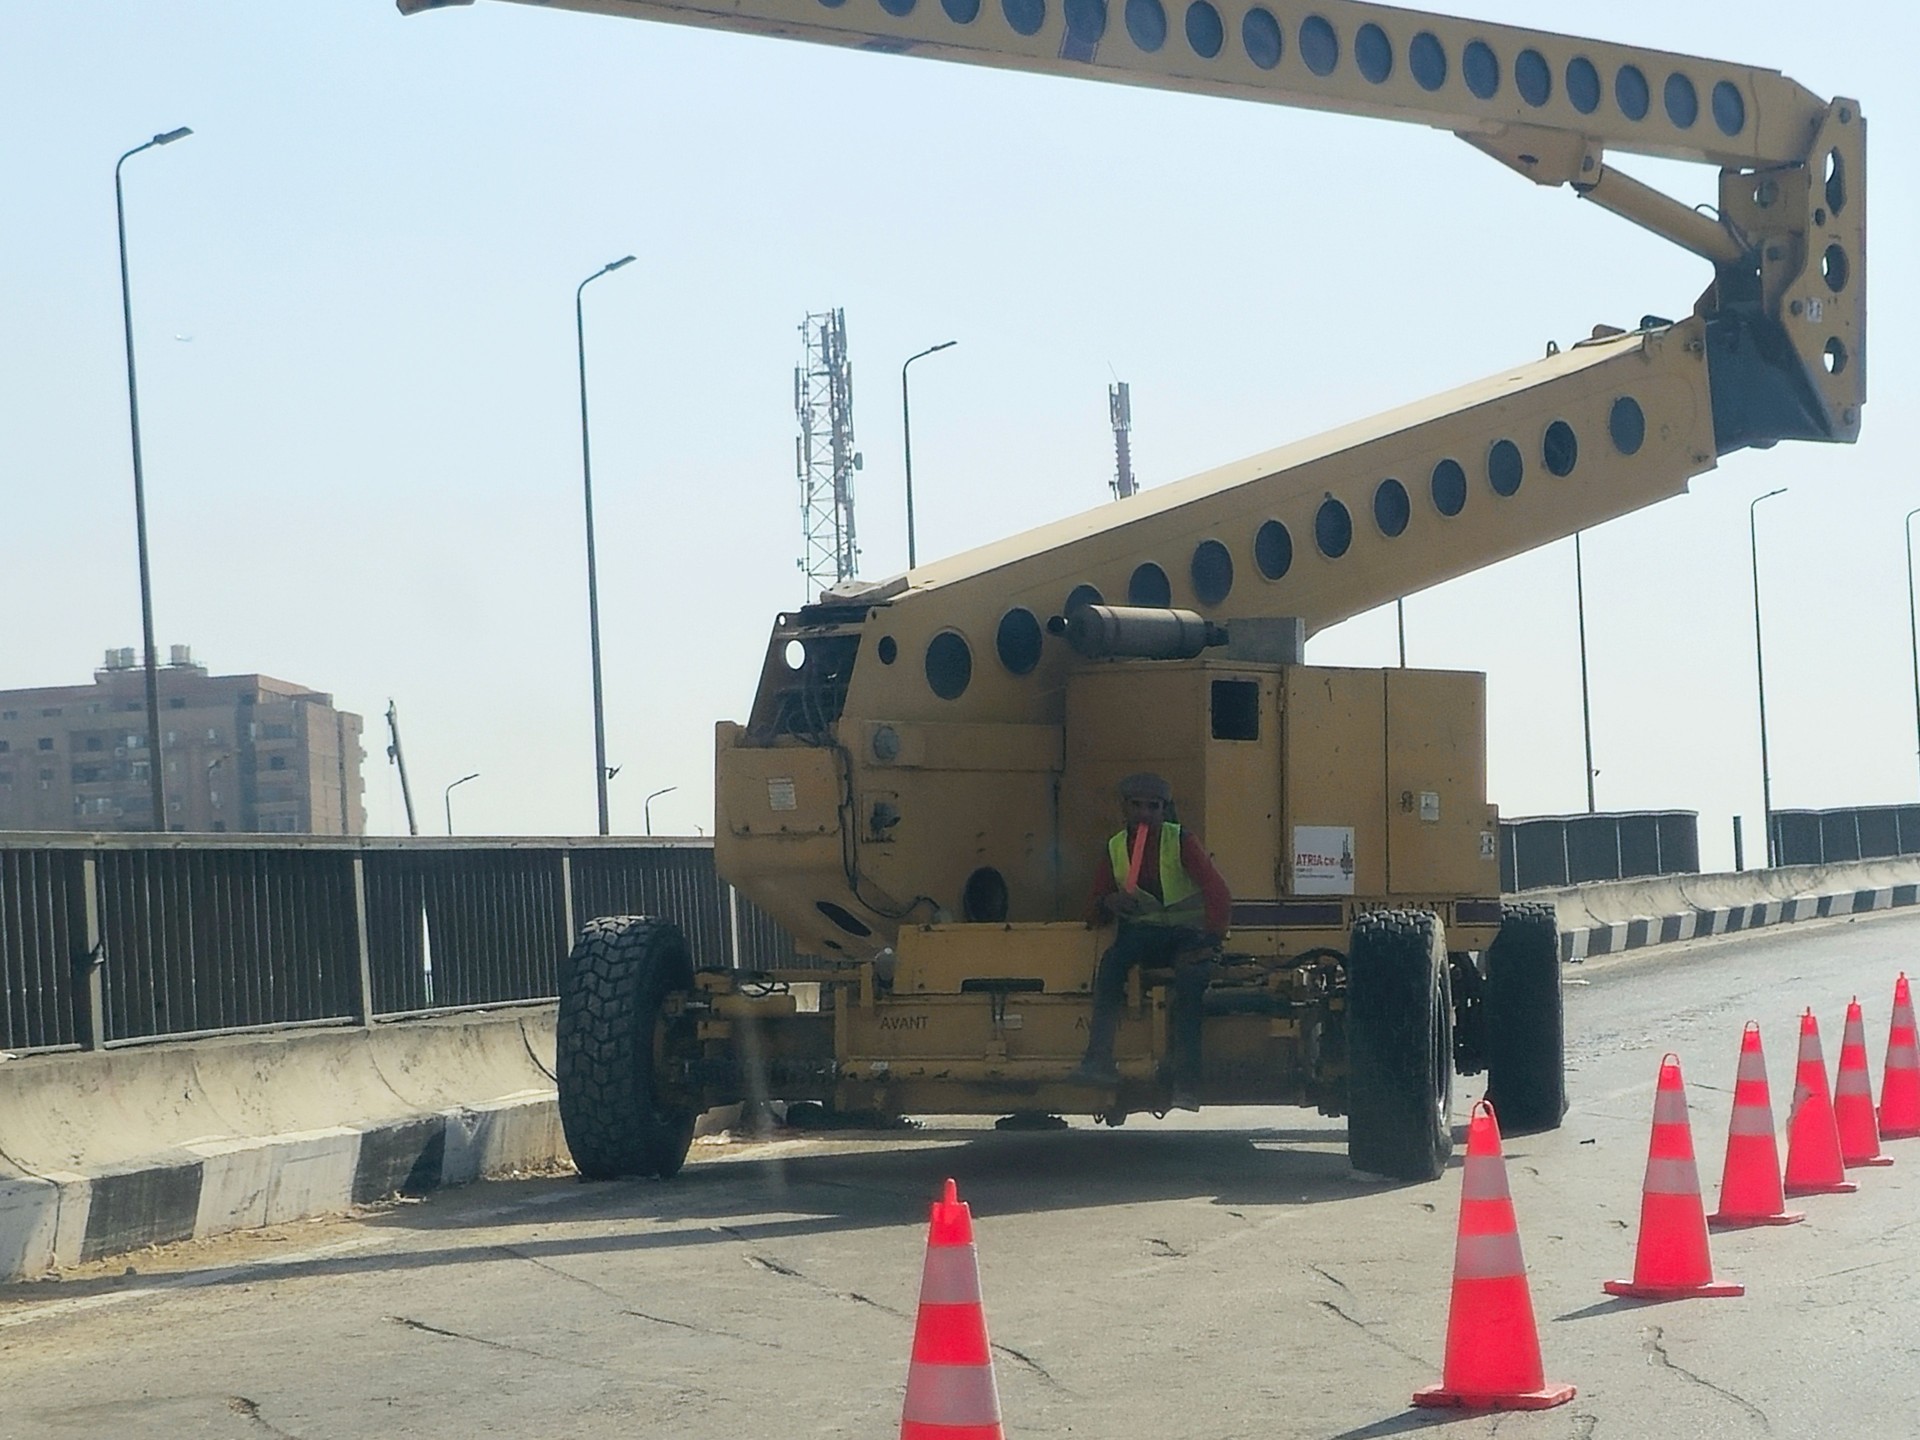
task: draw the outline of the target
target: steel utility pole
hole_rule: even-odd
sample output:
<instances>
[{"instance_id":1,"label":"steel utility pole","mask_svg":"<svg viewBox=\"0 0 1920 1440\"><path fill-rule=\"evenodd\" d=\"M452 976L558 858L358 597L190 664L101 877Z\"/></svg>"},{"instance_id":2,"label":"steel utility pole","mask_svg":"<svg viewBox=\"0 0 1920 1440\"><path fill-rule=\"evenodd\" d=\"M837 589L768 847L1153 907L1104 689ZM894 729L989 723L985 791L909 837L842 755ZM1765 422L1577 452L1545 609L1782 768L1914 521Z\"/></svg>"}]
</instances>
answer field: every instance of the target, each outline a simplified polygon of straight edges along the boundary
<instances>
[{"instance_id":1,"label":"steel utility pole","mask_svg":"<svg viewBox=\"0 0 1920 1440\"><path fill-rule=\"evenodd\" d=\"M474 779L479 778L479 772L473 772L463 776L446 786L443 795L447 831L448 837L454 834L451 816L451 806L450 799L452 790Z\"/></svg>"},{"instance_id":2,"label":"steel utility pole","mask_svg":"<svg viewBox=\"0 0 1920 1440\"><path fill-rule=\"evenodd\" d=\"M576 291L576 323L578 346L580 410L590 634L598 833L603 836L610 834L601 654L588 415L588 398L584 330L583 291L589 283L632 262L636 257L630 254L610 262L581 282Z\"/></svg>"},{"instance_id":3,"label":"steel utility pole","mask_svg":"<svg viewBox=\"0 0 1920 1440\"><path fill-rule=\"evenodd\" d=\"M415 836L419 834L405 765L397 719L397 707L391 697L386 715L390 735L390 743L387 751L388 759L397 766L407 820L409 835Z\"/></svg>"},{"instance_id":4,"label":"steel utility pole","mask_svg":"<svg viewBox=\"0 0 1920 1440\"><path fill-rule=\"evenodd\" d=\"M1588 814L1596 813L1596 807L1590 703L1588 654L1584 610L1584 590L1581 533L1577 530L1573 536L1576 567L1576 591L1581 679L1582 706L1587 802Z\"/></svg>"},{"instance_id":5,"label":"steel utility pole","mask_svg":"<svg viewBox=\"0 0 1920 1440\"><path fill-rule=\"evenodd\" d=\"M158 710L157 659L154 632L135 359L121 171L127 159L151 148L167 145L194 133L185 126L159 134L122 155L116 164L114 178L124 329L136 520L139 580L141 593L152 827L158 833L164 833L168 828Z\"/></svg>"},{"instance_id":6,"label":"steel utility pole","mask_svg":"<svg viewBox=\"0 0 1920 1440\"><path fill-rule=\"evenodd\" d=\"M1912 519L1920 513L1920 507L1907 512L1903 524L1906 536L1907 578L1910 626L1910 640L1915 698L1916 742L1916 756L1920 758L1920 619L1916 619L1914 560L1912 528Z\"/></svg>"},{"instance_id":7,"label":"steel utility pole","mask_svg":"<svg viewBox=\"0 0 1920 1440\"><path fill-rule=\"evenodd\" d=\"M929 347L908 357L901 367L905 492L909 571L917 566L917 554L913 498L910 408L908 381L908 368L914 361L955 346L958 341L950 340Z\"/></svg>"},{"instance_id":8,"label":"steel utility pole","mask_svg":"<svg viewBox=\"0 0 1920 1440\"><path fill-rule=\"evenodd\" d=\"M1764 681L1764 666L1757 554L1757 533L1755 513L1760 502L1786 492L1786 487L1780 487L1755 498L1750 504L1750 548L1752 568L1756 644L1756 664L1763 791L1763 821L1765 828L1765 850L1768 868L1773 868L1778 861L1772 815Z\"/></svg>"}]
</instances>

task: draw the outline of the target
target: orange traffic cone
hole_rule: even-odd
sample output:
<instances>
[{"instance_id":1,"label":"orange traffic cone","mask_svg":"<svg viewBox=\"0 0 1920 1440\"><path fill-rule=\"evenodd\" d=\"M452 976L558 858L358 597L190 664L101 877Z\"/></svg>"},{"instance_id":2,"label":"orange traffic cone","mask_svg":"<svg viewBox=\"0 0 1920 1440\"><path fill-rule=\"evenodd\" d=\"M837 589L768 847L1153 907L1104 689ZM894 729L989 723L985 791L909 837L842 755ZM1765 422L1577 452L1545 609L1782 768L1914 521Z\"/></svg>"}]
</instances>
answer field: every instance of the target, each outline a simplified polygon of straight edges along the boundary
<instances>
[{"instance_id":1,"label":"orange traffic cone","mask_svg":"<svg viewBox=\"0 0 1920 1440\"><path fill-rule=\"evenodd\" d=\"M1671 1052L1662 1058L1655 1099L1649 1154L1645 1175L1633 1281L1605 1281L1603 1289L1611 1295L1648 1299L1739 1296L1745 1293L1743 1284L1713 1282L1706 1222L1692 1143L1686 1098L1678 1057Z\"/></svg>"},{"instance_id":2,"label":"orange traffic cone","mask_svg":"<svg viewBox=\"0 0 1920 1440\"><path fill-rule=\"evenodd\" d=\"M1886 1057L1878 1122L1882 1140L1920 1137L1920 1038L1916 1034L1915 1015L1907 977L1903 971L1896 980L1893 1016Z\"/></svg>"},{"instance_id":3,"label":"orange traffic cone","mask_svg":"<svg viewBox=\"0 0 1920 1440\"><path fill-rule=\"evenodd\" d=\"M1855 996L1849 1003L1843 1036L1843 1044L1834 1089L1834 1109L1844 1167L1891 1166L1895 1159L1881 1152L1867 1064L1861 1008Z\"/></svg>"},{"instance_id":4,"label":"orange traffic cone","mask_svg":"<svg viewBox=\"0 0 1920 1440\"><path fill-rule=\"evenodd\" d=\"M900 1436L900 1440L1005 1440L985 1321L969 1206L958 1200L955 1180L946 1180L943 1198L933 1204Z\"/></svg>"},{"instance_id":5,"label":"orange traffic cone","mask_svg":"<svg viewBox=\"0 0 1920 1440\"><path fill-rule=\"evenodd\" d=\"M1788 1130L1788 1144L1784 1180L1784 1195L1793 1196L1827 1193L1853 1193L1859 1186L1845 1179L1837 1126L1829 1093L1816 1020L1810 1009L1803 1014L1798 1067Z\"/></svg>"},{"instance_id":6,"label":"orange traffic cone","mask_svg":"<svg viewBox=\"0 0 1920 1440\"><path fill-rule=\"evenodd\" d=\"M1414 1406L1502 1410L1534 1410L1554 1407L1573 1399L1575 1386L1545 1382L1535 1320L1501 1150L1499 1130L1491 1105L1482 1099L1473 1108L1467 1146L1442 1384L1415 1393Z\"/></svg>"},{"instance_id":7,"label":"orange traffic cone","mask_svg":"<svg viewBox=\"0 0 1920 1440\"><path fill-rule=\"evenodd\" d=\"M1769 1089L1758 1023L1749 1021L1743 1035L1720 1196L1720 1210L1707 1218L1710 1228L1728 1228L1795 1223L1804 1219L1804 1213L1785 1211L1781 1168L1772 1117Z\"/></svg>"}]
</instances>

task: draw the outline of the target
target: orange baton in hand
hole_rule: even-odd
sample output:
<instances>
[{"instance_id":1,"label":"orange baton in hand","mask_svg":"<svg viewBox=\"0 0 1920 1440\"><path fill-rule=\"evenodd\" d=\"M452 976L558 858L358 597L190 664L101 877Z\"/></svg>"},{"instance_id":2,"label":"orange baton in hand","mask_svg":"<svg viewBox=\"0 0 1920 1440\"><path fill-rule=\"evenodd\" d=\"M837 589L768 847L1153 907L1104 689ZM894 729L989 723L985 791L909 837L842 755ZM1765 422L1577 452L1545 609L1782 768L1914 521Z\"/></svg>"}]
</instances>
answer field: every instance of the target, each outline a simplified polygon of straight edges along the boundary
<instances>
[{"instance_id":1,"label":"orange baton in hand","mask_svg":"<svg viewBox=\"0 0 1920 1440\"><path fill-rule=\"evenodd\" d=\"M1125 888L1130 893L1137 892L1147 839L1148 830L1144 824L1135 828Z\"/></svg>"}]
</instances>

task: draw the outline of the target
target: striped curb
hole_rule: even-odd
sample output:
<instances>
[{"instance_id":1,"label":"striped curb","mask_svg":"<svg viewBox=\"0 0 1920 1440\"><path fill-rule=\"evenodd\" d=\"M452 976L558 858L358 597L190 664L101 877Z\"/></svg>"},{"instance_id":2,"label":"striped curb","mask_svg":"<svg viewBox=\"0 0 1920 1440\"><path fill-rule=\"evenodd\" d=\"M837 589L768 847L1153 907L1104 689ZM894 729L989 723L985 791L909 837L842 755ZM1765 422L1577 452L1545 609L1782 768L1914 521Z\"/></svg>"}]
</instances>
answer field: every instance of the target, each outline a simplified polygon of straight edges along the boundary
<instances>
[{"instance_id":1,"label":"striped curb","mask_svg":"<svg viewBox=\"0 0 1920 1440\"><path fill-rule=\"evenodd\" d=\"M18 1280L140 1249L343 1212L397 1195L416 1195L519 1169L545 1168L567 1160L555 1095L535 1092L487 1104L367 1126L187 1145L163 1159L89 1175L57 1174L0 1178L0 1280Z\"/></svg>"},{"instance_id":2,"label":"striped curb","mask_svg":"<svg viewBox=\"0 0 1920 1440\"><path fill-rule=\"evenodd\" d=\"M1742 932L1798 921L1860 914L1920 904L1920 884L1903 884L1715 908L1695 908L1685 912L1632 919L1605 924L1565 929L1560 932L1560 957L1566 964L1651 946Z\"/></svg>"}]
</instances>

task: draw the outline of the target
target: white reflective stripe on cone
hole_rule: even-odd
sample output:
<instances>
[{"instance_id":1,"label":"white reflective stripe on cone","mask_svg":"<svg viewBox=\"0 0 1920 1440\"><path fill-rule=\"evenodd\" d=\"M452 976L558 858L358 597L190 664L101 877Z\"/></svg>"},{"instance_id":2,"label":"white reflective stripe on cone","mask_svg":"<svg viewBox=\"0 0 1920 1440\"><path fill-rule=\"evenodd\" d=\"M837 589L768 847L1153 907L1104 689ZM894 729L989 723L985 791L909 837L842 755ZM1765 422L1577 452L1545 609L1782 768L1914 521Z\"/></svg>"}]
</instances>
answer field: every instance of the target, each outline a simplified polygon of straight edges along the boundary
<instances>
[{"instance_id":1,"label":"white reflective stripe on cone","mask_svg":"<svg viewBox=\"0 0 1920 1440\"><path fill-rule=\"evenodd\" d=\"M1696 1164L1694 1158L1650 1158L1647 1164L1644 1185L1645 1193L1667 1195L1699 1195L1700 1189Z\"/></svg>"},{"instance_id":2,"label":"white reflective stripe on cone","mask_svg":"<svg viewBox=\"0 0 1920 1440\"><path fill-rule=\"evenodd\" d=\"M1811 1033L1803 1036L1800 1045L1799 1056L1801 1064L1817 1063L1823 1066L1824 1062L1817 1033Z\"/></svg>"},{"instance_id":3,"label":"white reflective stripe on cone","mask_svg":"<svg viewBox=\"0 0 1920 1440\"><path fill-rule=\"evenodd\" d=\"M1888 1067L1898 1069L1920 1069L1920 1046L1912 1040L1889 1047Z\"/></svg>"},{"instance_id":4,"label":"white reflective stripe on cone","mask_svg":"<svg viewBox=\"0 0 1920 1440\"><path fill-rule=\"evenodd\" d=\"M1465 1161L1462 1194L1464 1200L1505 1200L1511 1198L1503 1160L1498 1156L1468 1156Z\"/></svg>"},{"instance_id":5,"label":"white reflective stripe on cone","mask_svg":"<svg viewBox=\"0 0 1920 1440\"><path fill-rule=\"evenodd\" d=\"M1770 1135L1774 1132L1769 1108L1756 1105L1737 1105L1733 1111L1729 1134L1736 1136Z\"/></svg>"},{"instance_id":6,"label":"white reflective stripe on cone","mask_svg":"<svg viewBox=\"0 0 1920 1440\"><path fill-rule=\"evenodd\" d=\"M1653 1119L1654 1125L1687 1123L1688 1109L1684 1091L1677 1089L1662 1089L1657 1091Z\"/></svg>"},{"instance_id":7,"label":"white reflective stripe on cone","mask_svg":"<svg viewBox=\"0 0 1920 1440\"><path fill-rule=\"evenodd\" d=\"M926 1424L958 1426L981 1426L997 1424L1001 1417L994 1374L991 1366L954 1366L916 1362L910 1367L903 1416L905 1420Z\"/></svg>"},{"instance_id":8,"label":"white reflective stripe on cone","mask_svg":"<svg viewBox=\"0 0 1920 1440\"><path fill-rule=\"evenodd\" d=\"M982 1298L979 1283L975 1245L931 1246L926 1251L920 1299L921 1304L979 1304Z\"/></svg>"},{"instance_id":9,"label":"white reflective stripe on cone","mask_svg":"<svg viewBox=\"0 0 1920 1440\"><path fill-rule=\"evenodd\" d=\"M1838 1074L1834 1088L1834 1095L1871 1095L1870 1077L1864 1069L1843 1069Z\"/></svg>"},{"instance_id":10,"label":"white reflective stripe on cone","mask_svg":"<svg viewBox=\"0 0 1920 1440\"><path fill-rule=\"evenodd\" d=\"M1763 1053L1756 1051L1742 1053L1737 1072L1737 1082L1766 1082L1766 1073Z\"/></svg>"},{"instance_id":11,"label":"white reflective stripe on cone","mask_svg":"<svg viewBox=\"0 0 1920 1440\"><path fill-rule=\"evenodd\" d=\"M1509 1232L1503 1234L1461 1235L1457 1238L1455 1269L1455 1279L1507 1278L1524 1274L1524 1265L1518 1233Z\"/></svg>"}]
</instances>

